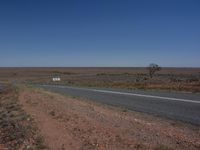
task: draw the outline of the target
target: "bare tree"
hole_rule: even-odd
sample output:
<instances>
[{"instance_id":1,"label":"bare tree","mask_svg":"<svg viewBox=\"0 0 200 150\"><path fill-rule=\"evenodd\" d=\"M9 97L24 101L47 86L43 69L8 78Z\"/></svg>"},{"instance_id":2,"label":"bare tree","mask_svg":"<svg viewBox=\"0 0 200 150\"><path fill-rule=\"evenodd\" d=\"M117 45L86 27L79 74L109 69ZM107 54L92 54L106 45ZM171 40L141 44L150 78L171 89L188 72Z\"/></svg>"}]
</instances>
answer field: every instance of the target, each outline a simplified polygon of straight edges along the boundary
<instances>
[{"instance_id":1,"label":"bare tree","mask_svg":"<svg viewBox=\"0 0 200 150\"><path fill-rule=\"evenodd\" d=\"M159 65L152 63L147 67L147 68L149 72L150 77L152 78L153 76L156 72L161 70L161 67Z\"/></svg>"}]
</instances>

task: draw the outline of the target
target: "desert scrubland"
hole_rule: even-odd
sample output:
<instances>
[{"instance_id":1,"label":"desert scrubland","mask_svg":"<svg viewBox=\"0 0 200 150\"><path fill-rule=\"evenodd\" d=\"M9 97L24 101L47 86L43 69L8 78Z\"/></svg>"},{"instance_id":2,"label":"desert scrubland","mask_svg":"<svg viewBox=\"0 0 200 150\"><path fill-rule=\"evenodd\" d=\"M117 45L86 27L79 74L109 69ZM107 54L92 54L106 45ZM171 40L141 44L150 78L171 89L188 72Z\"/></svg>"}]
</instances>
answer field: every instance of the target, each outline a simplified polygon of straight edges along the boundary
<instances>
[{"instance_id":1,"label":"desert scrubland","mask_svg":"<svg viewBox=\"0 0 200 150\"><path fill-rule=\"evenodd\" d=\"M51 84L55 84L52 80L52 77L57 76L61 77L61 82L57 83L56 84L71 85L75 86L98 87L114 88L131 89L149 89L164 90L173 91L196 92L200 92L200 68L164 68L160 71L155 73L155 75L151 78L147 69L145 68L0 68L0 81L12 82L35 83Z\"/></svg>"},{"instance_id":2,"label":"desert scrubland","mask_svg":"<svg viewBox=\"0 0 200 150\"><path fill-rule=\"evenodd\" d=\"M74 149L72 150L81 149L87 150L102 149L151 149L164 150L183 149L200 149L200 131L199 127L184 123L160 118L142 113L130 111L123 109L95 103L84 99L69 96L65 96L43 90L25 86L21 86L14 89L9 87L0 92L0 104L1 108L0 115L1 126L0 131L0 149L50 149L55 150Z\"/></svg>"},{"instance_id":3,"label":"desert scrubland","mask_svg":"<svg viewBox=\"0 0 200 150\"><path fill-rule=\"evenodd\" d=\"M145 113L127 110L128 109L115 107L93 102L87 99L79 97L73 97L69 95L62 95L31 86L35 84L56 84L86 87L97 87L110 88L131 89L177 91L196 93L200 93L200 68L163 68L151 78L146 68L0 68L0 149L34 149L38 150L43 149L59 150L70 149L76 150L113 149L145 149L168 150L179 149L183 150L194 149L200 149L200 130L199 126L174 120L163 118ZM61 82L53 82L51 78L58 76L61 78Z\"/></svg>"}]
</instances>

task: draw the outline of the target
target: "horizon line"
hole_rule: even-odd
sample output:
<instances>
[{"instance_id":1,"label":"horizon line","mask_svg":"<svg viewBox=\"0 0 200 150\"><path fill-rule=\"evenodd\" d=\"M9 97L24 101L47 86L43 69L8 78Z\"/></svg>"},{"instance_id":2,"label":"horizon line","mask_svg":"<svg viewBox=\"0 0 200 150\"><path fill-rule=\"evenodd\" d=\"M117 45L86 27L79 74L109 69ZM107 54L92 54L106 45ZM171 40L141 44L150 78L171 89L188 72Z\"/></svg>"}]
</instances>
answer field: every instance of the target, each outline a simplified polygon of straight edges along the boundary
<instances>
[{"instance_id":1,"label":"horizon line","mask_svg":"<svg viewBox=\"0 0 200 150\"><path fill-rule=\"evenodd\" d=\"M147 66L0 66L0 68L145 68L149 66ZM192 67L187 66L183 67L184 66L159 66L162 68L199 68L200 70L200 66L198 67L195 66L195 67L190 66Z\"/></svg>"}]
</instances>

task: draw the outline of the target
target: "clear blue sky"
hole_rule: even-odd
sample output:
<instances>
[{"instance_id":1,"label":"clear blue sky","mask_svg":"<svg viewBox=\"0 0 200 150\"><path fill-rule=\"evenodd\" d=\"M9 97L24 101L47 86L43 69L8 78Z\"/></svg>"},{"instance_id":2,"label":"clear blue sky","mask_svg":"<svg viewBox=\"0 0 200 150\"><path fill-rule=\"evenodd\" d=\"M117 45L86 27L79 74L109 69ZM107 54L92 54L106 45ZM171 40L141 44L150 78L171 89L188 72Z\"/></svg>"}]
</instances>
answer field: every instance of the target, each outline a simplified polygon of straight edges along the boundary
<instances>
[{"instance_id":1,"label":"clear blue sky","mask_svg":"<svg viewBox=\"0 0 200 150\"><path fill-rule=\"evenodd\" d=\"M20 66L25 67L32 66L64 66L68 67L81 66L112 66L116 67L128 66L126 67L146 66L152 62L157 63L162 66L195 67L200 67L200 0L64 0L0 0L0 66Z\"/></svg>"}]
</instances>

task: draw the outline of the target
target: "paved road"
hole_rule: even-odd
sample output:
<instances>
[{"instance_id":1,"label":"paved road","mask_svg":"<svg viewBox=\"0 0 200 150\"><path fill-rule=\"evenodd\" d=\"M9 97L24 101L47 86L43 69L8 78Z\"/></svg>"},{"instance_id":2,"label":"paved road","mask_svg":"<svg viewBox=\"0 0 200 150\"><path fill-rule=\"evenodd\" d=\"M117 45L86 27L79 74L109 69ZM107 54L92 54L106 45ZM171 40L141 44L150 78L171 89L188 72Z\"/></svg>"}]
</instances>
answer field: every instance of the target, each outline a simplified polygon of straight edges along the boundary
<instances>
[{"instance_id":1,"label":"paved road","mask_svg":"<svg viewBox=\"0 0 200 150\"><path fill-rule=\"evenodd\" d=\"M5 87L0 83L0 94L2 92Z\"/></svg>"},{"instance_id":2,"label":"paved road","mask_svg":"<svg viewBox=\"0 0 200 150\"><path fill-rule=\"evenodd\" d=\"M197 125L200 125L200 94L183 93L167 92L158 92L134 90L130 91L126 90L115 90L101 89L81 88L65 86L51 85L38 85L36 86L41 87L51 91L74 96L79 96L94 101L114 106L117 106L125 108L136 111L143 112L173 119L190 123Z\"/></svg>"}]
</instances>

